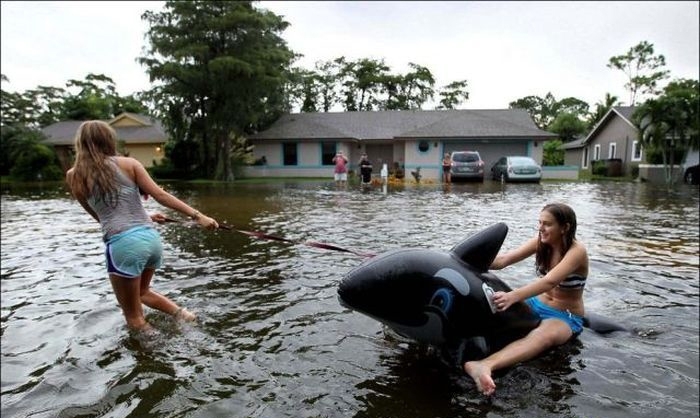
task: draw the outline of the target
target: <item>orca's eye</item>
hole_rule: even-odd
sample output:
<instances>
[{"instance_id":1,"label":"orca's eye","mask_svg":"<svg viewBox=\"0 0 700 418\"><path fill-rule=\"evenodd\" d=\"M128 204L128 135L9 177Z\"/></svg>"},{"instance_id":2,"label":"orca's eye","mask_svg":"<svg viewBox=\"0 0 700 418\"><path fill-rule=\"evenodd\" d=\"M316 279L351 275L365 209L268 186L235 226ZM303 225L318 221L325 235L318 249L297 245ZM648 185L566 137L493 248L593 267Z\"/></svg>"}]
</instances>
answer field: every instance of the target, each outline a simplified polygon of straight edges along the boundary
<instances>
[{"instance_id":1,"label":"orca's eye","mask_svg":"<svg viewBox=\"0 0 700 418\"><path fill-rule=\"evenodd\" d=\"M451 308L453 300L453 293L449 289L445 288L440 288L432 296L430 301L430 305L437 308L445 314L447 314Z\"/></svg>"}]
</instances>

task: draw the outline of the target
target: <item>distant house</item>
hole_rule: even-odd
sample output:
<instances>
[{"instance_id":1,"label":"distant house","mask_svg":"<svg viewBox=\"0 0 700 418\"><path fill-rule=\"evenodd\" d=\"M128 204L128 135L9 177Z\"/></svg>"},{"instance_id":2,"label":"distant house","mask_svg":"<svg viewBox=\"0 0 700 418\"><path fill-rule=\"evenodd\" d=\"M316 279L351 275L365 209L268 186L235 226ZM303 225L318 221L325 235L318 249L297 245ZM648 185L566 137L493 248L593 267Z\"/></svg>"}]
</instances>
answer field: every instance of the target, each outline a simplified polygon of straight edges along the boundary
<instances>
[{"instance_id":1,"label":"distant house","mask_svg":"<svg viewBox=\"0 0 700 418\"><path fill-rule=\"evenodd\" d=\"M148 116L125 112L110 120L104 120L115 129L123 153L138 160L146 167L154 166L154 161L159 162L164 156L164 146L167 141L167 135L159 122L148 117ZM77 129L84 121L69 120L55 123L42 129L47 138L46 143L55 147L62 169L67 170L73 164L74 148L74 141Z\"/></svg>"},{"instance_id":2,"label":"distant house","mask_svg":"<svg viewBox=\"0 0 700 418\"><path fill-rule=\"evenodd\" d=\"M621 164L621 174L629 173L632 167L644 161L642 145L638 138L638 130L632 121L632 115L636 107L630 106L625 107L619 106L610 109L601 119L585 138L577 140L564 144L565 156L565 165L577 165L584 170L590 170L593 161L612 160L618 160Z\"/></svg>"},{"instance_id":3,"label":"distant house","mask_svg":"<svg viewBox=\"0 0 700 418\"><path fill-rule=\"evenodd\" d=\"M350 158L350 169L356 171L361 152L367 153L374 167L374 173L378 173L384 163L389 170L397 166L409 172L420 167L424 179L439 179L443 154L457 150L477 150L484 161L487 173L493 163L502 155L527 155L542 163L542 142L558 138L555 134L538 129L527 112L521 109L499 109L495 110L464 110L345 112L285 114L267 129L247 138L254 146L254 157L265 164L247 167L245 175L251 177L329 177L332 173L332 158L339 149Z\"/></svg>"}]
</instances>

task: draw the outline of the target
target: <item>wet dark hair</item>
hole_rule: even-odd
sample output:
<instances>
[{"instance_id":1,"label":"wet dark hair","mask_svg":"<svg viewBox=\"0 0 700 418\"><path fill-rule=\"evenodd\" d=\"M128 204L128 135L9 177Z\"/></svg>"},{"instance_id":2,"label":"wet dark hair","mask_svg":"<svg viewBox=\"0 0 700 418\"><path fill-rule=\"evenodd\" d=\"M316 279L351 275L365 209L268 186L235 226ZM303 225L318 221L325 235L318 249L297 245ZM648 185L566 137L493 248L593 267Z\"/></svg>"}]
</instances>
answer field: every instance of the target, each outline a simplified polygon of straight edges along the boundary
<instances>
[{"instance_id":1,"label":"wet dark hair","mask_svg":"<svg viewBox=\"0 0 700 418\"><path fill-rule=\"evenodd\" d=\"M577 222L575 213L571 207L563 203L551 203L544 206L542 210L551 214L555 219L558 225L562 227L569 226L562 238L563 242L563 250L562 257L570 249L576 239ZM535 264L538 271L544 272L548 270L551 263L552 253L552 248L548 245L544 245L538 240L536 253Z\"/></svg>"}]
</instances>

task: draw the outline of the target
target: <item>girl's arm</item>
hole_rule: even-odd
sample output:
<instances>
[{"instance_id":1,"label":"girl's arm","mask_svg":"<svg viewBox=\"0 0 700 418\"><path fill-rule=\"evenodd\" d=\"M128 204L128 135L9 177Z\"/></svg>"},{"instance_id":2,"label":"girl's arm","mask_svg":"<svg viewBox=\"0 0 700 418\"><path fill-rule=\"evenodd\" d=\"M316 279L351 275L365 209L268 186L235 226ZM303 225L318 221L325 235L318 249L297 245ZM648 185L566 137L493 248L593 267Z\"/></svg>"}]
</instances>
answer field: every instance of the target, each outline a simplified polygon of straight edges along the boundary
<instances>
[{"instance_id":1,"label":"girl's arm","mask_svg":"<svg viewBox=\"0 0 700 418\"><path fill-rule=\"evenodd\" d=\"M215 229L219 226L216 220L205 215L196 210L187 204L161 188L150 176L142 164L133 158L129 157L122 157L118 159L120 168L131 175L134 181L143 192L153 197L158 203L177 211L194 220L204 227L211 229Z\"/></svg>"},{"instance_id":2,"label":"girl's arm","mask_svg":"<svg viewBox=\"0 0 700 418\"><path fill-rule=\"evenodd\" d=\"M510 292L495 292L493 300L500 311L506 310L510 306L515 303L546 292L554 288L568 276L573 273L580 270L580 267L587 263L587 254L586 250L582 244L576 242L567 252L559 263L544 276Z\"/></svg>"},{"instance_id":3,"label":"girl's arm","mask_svg":"<svg viewBox=\"0 0 700 418\"><path fill-rule=\"evenodd\" d=\"M502 254L498 254L492 263L489 269L499 270L518 262L534 254L537 248L538 236L535 236L527 241L519 247L511 251Z\"/></svg>"}]
</instances>

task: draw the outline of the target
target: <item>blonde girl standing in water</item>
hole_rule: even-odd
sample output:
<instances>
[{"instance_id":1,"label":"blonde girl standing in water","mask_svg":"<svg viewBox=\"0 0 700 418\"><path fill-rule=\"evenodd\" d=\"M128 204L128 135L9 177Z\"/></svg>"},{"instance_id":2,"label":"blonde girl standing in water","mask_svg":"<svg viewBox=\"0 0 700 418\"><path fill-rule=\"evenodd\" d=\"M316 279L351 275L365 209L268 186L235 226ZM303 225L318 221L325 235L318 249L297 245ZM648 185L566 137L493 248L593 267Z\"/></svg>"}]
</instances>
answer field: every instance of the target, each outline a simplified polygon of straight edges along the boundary
<instances>
[{"instance_id":1,"label":"blonde girl standing in water","mask_svg":"<svg viewBox=\"0 0 700 418\"><path fill-rule=\"evenodd\" d=\"M201 213L162 189L155 183L141 163L133 158L118 156L116 150L117 137L112 127L105 122L96 120L83 122L77 130L75 141L75 163L66 175L66 181L72 195L81 205L101 226L106 249L106 263L110 281L117 300L123 312L127 325L131 330L142 331L151 330L144 316L143 305L171 315L180 320L195 321L195 315L166 297L151 289L150 285L156 268L160 268L162 257L162 245L160 235L154 227L154 222L165 222L164 214L156 213L149 216L142 205L141 194L151 196L159 203L191 218L204 228L218 229L217 221Z\"/></svg>"}]
</instances>

